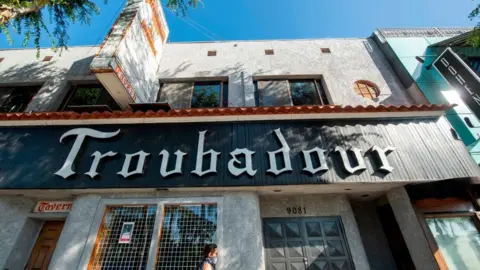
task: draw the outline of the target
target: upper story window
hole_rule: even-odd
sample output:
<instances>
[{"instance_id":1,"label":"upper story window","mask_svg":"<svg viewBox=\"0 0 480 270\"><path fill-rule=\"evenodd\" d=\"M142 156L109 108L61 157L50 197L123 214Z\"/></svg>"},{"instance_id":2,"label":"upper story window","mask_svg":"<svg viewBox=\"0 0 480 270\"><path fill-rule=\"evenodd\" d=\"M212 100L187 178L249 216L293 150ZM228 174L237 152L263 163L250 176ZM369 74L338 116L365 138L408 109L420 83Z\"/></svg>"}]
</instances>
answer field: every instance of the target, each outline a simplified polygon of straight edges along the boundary
<instances>
[{"instance_id":1,"label":"upper story window","mask_svg":"<svg viewBox=\"0 0 480 270\"><path fill-rule=\"evenodd\" d=\"M228 107L228 80L222 81L173 82L162 83L158 95L157 102L165 102L173 109L200 108L209 108Z\"/></svg>"},{"instance_id":2,"label":"upper story window","mask_svg":"<svg viewBox=\"0 0 480 270\"><path fill-rule=\"evenodd\" d=\"M259 106L292 106L311 105L324 105L329 104L324 90L320 80L308 79L304 79L300 80L260 80L256 82L256 104Z\"/></svg>"},{"instance_id":3,"label":"upper story window","mask_svg":"<svg viewBox=\"0 0 480 270\"><path fill-rule=\"evenodd\" d=\"M480 57L470 57L469 59L468 57L468 62L472 69L479 75L480 75Z\"/></svg>"},{"instance_id":4,"label":"upper story window","mask_svg":"<svg viewBox=\"0 0 480 270\"><path fill-rule=\"evenodd\" d=\"M0 113L6 113L21 112L25 111L25 110L32 99L36 94L41 87L42 86L24 86L20 87L0 87Z\"/></svg>"},{"instance_id":5,"label":"upper story window","mask_svg":"<svg viewBox=\"0 0 480 270\"><path fill-rule=\"evenodd\" d=\"M193 92L191 102L191 108L209 108L224 107L228 107L228 82L195 82L193 86Z\"/></svg>"},{"instance_id":6,"label":"upper story window","mask_svg":"<svg viewBox=\"0 0 480 270\"><path fill-rule=\"evenodd\" d=\"M355 82L353 87L355 92L356 93L361 96L367 99L373 100L379 97L380 92L377 86L373 83L368 81L361 80Z\"/></svg>"},{"instance_id":7,"label":"upper story window","mask_svg":"<svg viewBox=\"0 0 480 270\"><path fill-rule=\"evenodd\" d=\"M74 85L72 89L66 99L64 103L63 110L71 110L78 106L96 106L101 105L108 106L112 110L120 110L120 108L113 98L110 95L106 89L100 84L95 84L83 85Z\"/></svg>"}]
</instances>

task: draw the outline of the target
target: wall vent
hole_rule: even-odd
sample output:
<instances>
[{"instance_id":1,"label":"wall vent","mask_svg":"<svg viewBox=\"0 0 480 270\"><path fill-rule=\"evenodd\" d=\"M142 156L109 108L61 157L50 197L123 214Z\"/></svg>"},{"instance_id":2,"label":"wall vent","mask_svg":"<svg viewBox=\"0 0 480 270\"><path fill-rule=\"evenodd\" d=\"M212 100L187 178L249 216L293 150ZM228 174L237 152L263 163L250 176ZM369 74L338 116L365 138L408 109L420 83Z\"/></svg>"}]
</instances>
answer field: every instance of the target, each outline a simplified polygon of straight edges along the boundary
<instances>
[{"instance_id":1,"label":"wall vent","mask_svg":"<svg viewBox=\"0 0 480 270\"><path fill-rule=\"evenodd\" d=\"M53 56L45 56L42 61L44 62L48 62L52 60Z\"/></svg>"},{"instance_id":2,"label":"wall vent","mask_svg":"<svg viewBox=\"0 0 480 270\"><path fill-rule=\"evenodd\" d=\"M274 50L272 49L266 49L265 51L265 55L274 55Z\"/></svg>"},{"instance_id":3,"label":"wall vent","mask_svg":"<svg viewBox=\"0 0 480 270\"><path fill-rule=\"evenodd\" d=\"M324 53L331 53L331 52L330 48L321 48L321 52Z\"/></svg>"},{"instance_id":4,"label":"wall vent","mask_svg":"<svg viewBox=\"0 0 480 270\"><path fill-rule=\"evenodd\" d=\"M216 56L217 55L217 51L215 50L211 50L213 51L208 51L207 56Z\"/></svg>"}]
</instances>

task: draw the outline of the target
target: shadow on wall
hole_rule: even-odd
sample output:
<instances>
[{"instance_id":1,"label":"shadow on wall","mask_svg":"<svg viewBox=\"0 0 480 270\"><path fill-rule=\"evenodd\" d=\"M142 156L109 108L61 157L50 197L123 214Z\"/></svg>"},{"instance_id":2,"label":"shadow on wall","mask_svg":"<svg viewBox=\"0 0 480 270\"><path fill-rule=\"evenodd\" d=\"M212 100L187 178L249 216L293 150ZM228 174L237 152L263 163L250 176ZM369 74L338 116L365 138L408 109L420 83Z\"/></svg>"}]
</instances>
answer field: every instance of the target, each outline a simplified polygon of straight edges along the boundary
<instances>
[{"instance_id":1,"label":"shadow on wall","mask_svg":"<svg viewBox=\"0 0 480 270\"><path fill-rule=\"evenodd\" d=\"M39 60L23 65L16 65L0 73L0 86L6 86L13 85L17 86L38 85L42 86L41 90L32 100L28 108L33 111L56 110L67 93L69 88L69 84L70 80L85 80L87 76L91 75L90 64L94 57L93 55L73 62L70 69L59 67L57 61L45 62Z\"/></svg>"},{"instance_id":2,"label":"shadow on wall","mask_svg":"<svg viewBox=\"0 0 480 270\"><path fill-rule=\"evenodd\" d=\"M185 61L184 61L174 69L172 69L160 70L159 74L158 75L159 78L170 78L174 77L180 73L181 73L185 71L192 65L191 62ZM162 63L160 63L160 68L162 67Z\"/></svg>"},{"instance_id":3,"label":"shadow on wall","mask_svg":"<svg viewBox=\"0 0 480 270\"><path fill-rule=\"evenodd\" d=\"M390 65L378 46L370 37L367 41L364 41L364 45L375 65L381 74L391 91L391 95L387 98L380 102L380 104L387 105L406 105L414 103L412 99L409 95L404 88L405 88L396 76L396 74L393 69ZM380 88L380 95L382 91Z\"/></svg>"},{"instance_id":4,"label":"shadow on wall","mask_svg":"<svg viewBox=\"0 0 480 270\"><path fill-rule=\"evenodd\" d=\"M17 84L22 83L28 85L42 84L53 76L55 76L66 72L68 70L55 66L55 61L49 62L37 61L23 65L16 65L10 68L5 71L0 73L0 84Z\"/></svg>"},{"instance_id":5,"label":"shadow on wall","mask_svg":"<svg viewBox=\"0 0 480 270\"><path fill-rule=\"evenodd\" d=\"M90 69L90 65L93 60L95 56L96 55L92 55L92 56L75 61L70 68L67 73L68 76L77 76L88 75L92 74L91 70Z\"/></svg>"},{"instance_id":6,"label":"shadow on wall","mask_svg":"<svg viewBox=\"0 0 480 270\"><path fill-rule=\"evenodd\" d=\"M215 77L228 76L234 73L243 71L244 63L238 62L232 65L225 66L223 69L214 71L208 70L203 70L195 71L196 67L189 61L184 61L173 69L159 70L158 76L160 80L165 79L172 80L177 79L180 81L185 78L192 79L198 77ZM162 67L162 63L160 63L160 68Z\"/></svg>"}]
</instances>

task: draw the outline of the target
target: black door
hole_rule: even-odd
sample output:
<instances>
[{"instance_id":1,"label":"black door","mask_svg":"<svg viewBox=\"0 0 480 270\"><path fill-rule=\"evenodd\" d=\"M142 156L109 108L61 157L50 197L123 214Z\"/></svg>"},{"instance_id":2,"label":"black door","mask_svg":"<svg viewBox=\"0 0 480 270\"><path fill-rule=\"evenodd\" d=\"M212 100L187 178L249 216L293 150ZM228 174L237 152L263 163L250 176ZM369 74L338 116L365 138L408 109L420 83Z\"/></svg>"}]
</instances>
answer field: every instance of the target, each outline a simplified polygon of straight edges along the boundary
<instances>
[{"instance_id":1,"label":"black door","mask_svg":"<svg viewBox=\"0 0 480 270\"><path fill-rule=\"evenodd\" d=\"M267 270L353 270L353 267L340 218L336 217L316 217L312 218L267 218L263 220Z\"/></svg>"}]
</instances>

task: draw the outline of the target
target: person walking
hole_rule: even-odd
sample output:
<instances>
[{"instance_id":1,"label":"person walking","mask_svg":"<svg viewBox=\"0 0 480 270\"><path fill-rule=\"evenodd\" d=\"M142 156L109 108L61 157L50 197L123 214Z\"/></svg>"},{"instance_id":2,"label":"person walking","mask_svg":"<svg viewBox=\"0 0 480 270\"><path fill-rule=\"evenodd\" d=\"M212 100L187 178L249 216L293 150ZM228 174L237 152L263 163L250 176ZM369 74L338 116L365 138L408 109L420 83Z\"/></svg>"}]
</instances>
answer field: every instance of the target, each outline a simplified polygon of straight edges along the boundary
<instances>
[{"instance_id":1,"label":"person walking","mask_svg":"<svg viewBox=\"0 0 480 270\"><path fill-rule=\"evenodd\" d=\"M203 254L204 258L199 267L198 270L215 270L216 266L217 260L218 249L216 244L207 244L204 248Z\"/></svg>"}]
</instances>

